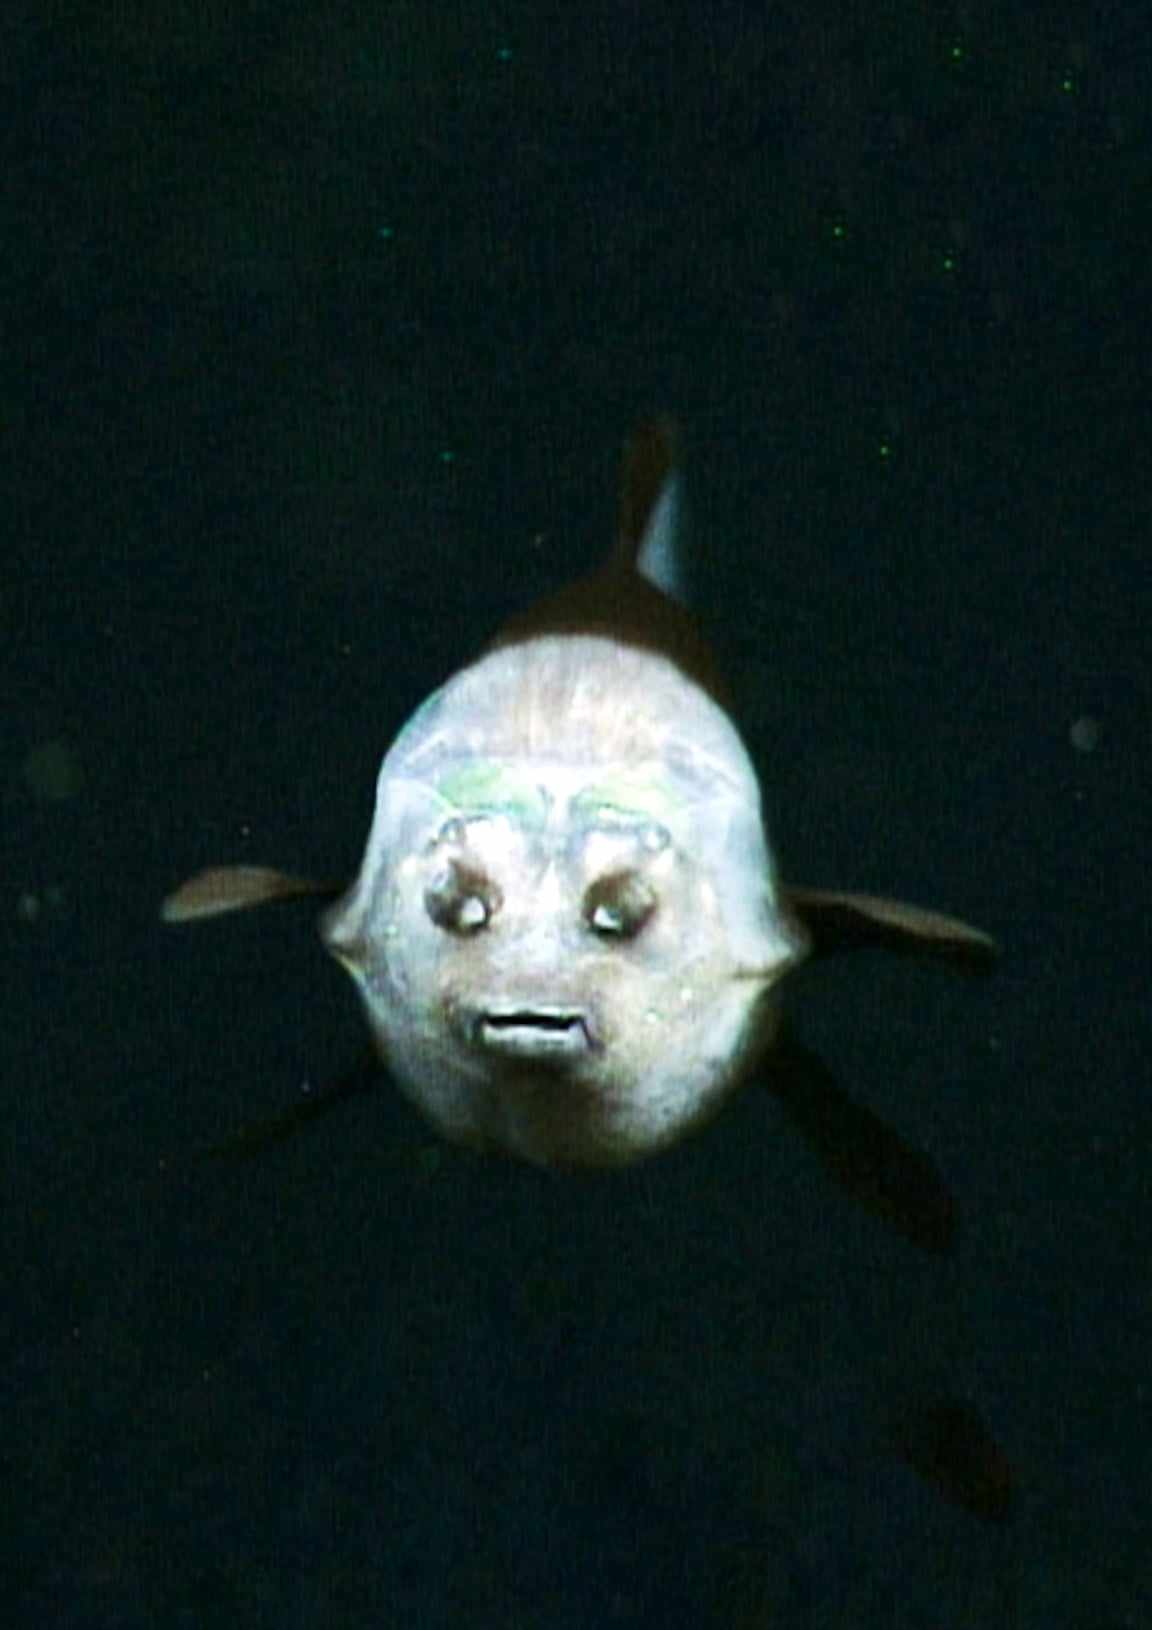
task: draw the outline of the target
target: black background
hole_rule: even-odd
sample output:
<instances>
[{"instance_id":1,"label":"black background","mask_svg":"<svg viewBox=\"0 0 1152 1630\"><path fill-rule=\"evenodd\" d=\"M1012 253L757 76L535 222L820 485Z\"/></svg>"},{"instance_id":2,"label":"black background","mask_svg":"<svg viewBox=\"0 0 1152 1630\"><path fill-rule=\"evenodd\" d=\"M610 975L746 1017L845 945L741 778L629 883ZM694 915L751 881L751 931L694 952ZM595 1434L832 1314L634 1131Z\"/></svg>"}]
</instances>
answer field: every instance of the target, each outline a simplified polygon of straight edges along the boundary
<instances>
[{"instance_id":1,"label":"black background","mask_svg":"<svg viewBox=\"0 0 1152 1630\"><path fill-rule=\"evenodd\" d=\"M0 47L2 253L3 1095L3 1560L12 1622L83 1626L1030 1626L1149 1626L1148 664L1145 463L1149 95L1139 11L833 4L202 4L10 5ZM805 974L791 1009L844 1083L946 1171L962 1214L955 1256L932 1262L845 1203L753 1091L694 1143L632 1173L567 1179L458 1155L387 1089L261 1163L199 1168L191 1151L340 1071L363 1039L353 991L317 948L307 911L164 930L157 901L201 863L247 859L337 876L358 864L379 756L417 702L514 608L597 560L610 536L615 458L630 420L660 406L684 422L702 608L730 662L786 876L938 904L1002 937L1004 967L987 986L869 958ZM966 1399L991 1424L1020 1478L1012 1519L993 1528L944 1503L888 1451L890 1412L939 1393Z\"/></svg>"}]
</instances>

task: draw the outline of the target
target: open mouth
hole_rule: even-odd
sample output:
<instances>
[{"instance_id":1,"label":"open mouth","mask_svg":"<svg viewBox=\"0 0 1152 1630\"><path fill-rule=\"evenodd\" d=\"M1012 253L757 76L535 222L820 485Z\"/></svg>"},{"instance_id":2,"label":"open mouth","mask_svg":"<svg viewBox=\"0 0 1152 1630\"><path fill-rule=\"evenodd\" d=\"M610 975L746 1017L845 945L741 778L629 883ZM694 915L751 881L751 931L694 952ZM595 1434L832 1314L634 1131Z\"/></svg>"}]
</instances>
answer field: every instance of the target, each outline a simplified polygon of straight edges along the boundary
<instances>
[{"instance_id":1,"label":"open mouth","mask_svg":"<svg viewBox=\"0 0 1152 1630\"><path fill-rule=\"evenodd\" d=\"M487 1050L522 1058L563 1058L580 1056L592 1050L593 1040L587 1016L581 1009L544 1007L489 1008L480 1012L475 1019L475 1038Z\"/></svg>"}]
</instances>

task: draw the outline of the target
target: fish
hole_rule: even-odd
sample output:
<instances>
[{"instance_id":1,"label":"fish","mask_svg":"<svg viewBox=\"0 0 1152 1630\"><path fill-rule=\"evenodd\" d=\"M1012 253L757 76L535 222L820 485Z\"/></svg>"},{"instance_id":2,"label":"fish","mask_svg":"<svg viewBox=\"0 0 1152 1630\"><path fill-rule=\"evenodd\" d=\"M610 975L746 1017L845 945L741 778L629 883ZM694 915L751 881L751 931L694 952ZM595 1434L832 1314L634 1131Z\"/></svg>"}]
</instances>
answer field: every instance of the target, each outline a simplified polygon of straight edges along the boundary
<instances>
[{"instance_id":1,"label":"fish","mask_svg":"<svg viewBox=\"0 0 1152 1630\"><path fill-rule=\"evenodd\" d=\"M863 949L934 959L965 973L986 973L999 955L994 937L950 914L867 893L789 885L781 880L767 830L759 777L738 727L720 666L687 601L679 426L661 415L635 426L621 459L615 541L600 566L509 621L477 657L431 694L402 729L380 763L373 816L359 872L351 884L251 865L213 866L192 876L163 901L162 918L179 924L278 901L324 896L319 937L356 984L376 1054L395 1083L447 1141L553 1168L630 1166L695 1134L748 1082L763 1082L838 1187L925 1251L946 1252L954 1235L952 1195L932 1162L850 1097L794 1032L780 1004L781 987L804 962ZM359 1067L321 1096L239 1133L243 1152L275 1141L364 1086ZM941 1465L948 1433L903 1440L901 1452L955 1496Z\"/></svg>"},{"instance_id":2,"label":"fish","mask_svg":"<svg viewBox=\"0 0 1152 1630\"><path fill-rule=\"evenodd\" d=\"M736 1088L777 1061L778 1086L798 1121L819 1124L801 1090L778 1003L780 983L806 959L870 946L983 969L997 951L992 937L951 916L875 896L782 886L767 834L760 787L714 655L685 604L679 430L669 418L638 425L623 452L616 543L602 566L509 622L480 656L432 694L403 728L380 764L373 821L359 873L350 888L257 866L211 867L188 880L163 902L164 919L180 923L297 896L340 894L320 918L321 940L358 987L375 1047L396 1083L447 1139L549 1166L623 1166L669 1147L708 1121Z\"/></svg>"}]
</instances>

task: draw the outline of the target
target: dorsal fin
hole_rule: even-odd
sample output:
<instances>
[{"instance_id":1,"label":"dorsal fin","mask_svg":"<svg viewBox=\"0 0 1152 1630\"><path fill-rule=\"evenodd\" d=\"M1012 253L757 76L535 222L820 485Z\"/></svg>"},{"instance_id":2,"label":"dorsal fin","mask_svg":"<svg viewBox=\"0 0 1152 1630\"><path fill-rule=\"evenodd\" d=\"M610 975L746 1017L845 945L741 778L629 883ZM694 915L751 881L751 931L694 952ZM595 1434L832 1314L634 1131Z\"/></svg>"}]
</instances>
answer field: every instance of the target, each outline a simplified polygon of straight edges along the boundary
<instances>
[{"instance_id":1,"label":"dorsal fin","mask_svg":"<svg viewBox=\"0 0 1152 1630\"><path fill-rule=\"evenodd\" d=\"M621 463L617 535L611 554L599 570L575 581L509 621L487 649L494 650L549 634L596 635L665 655L723 707L728 708L728 696L714 659L683 599L676 545L679 482L677 461L679 441L674 419L658 417L641 423L627 440Z\"/></svg>"},{"instance_id":2,"label":"dorsal fin","mask_svg":"<svg viewBox=\"0 0 1152 1630\"><path fill-rule=\"evenodd\" d=\"M616 565L631 568L669 596L685 604L686 591L679 551L680 509L680 437L677 423L668 415L641 422L631 434L625 446L620 477Z\"/></svg>"}]
</instances>

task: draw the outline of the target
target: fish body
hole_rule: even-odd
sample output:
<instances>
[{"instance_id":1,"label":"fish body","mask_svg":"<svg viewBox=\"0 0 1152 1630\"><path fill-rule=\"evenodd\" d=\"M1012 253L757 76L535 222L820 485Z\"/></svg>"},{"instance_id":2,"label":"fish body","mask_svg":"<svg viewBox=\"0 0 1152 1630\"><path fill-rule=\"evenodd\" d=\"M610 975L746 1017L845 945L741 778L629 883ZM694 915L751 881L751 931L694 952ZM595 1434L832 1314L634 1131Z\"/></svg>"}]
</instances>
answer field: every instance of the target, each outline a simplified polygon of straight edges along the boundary
<instances>
[{"instance_id":1,"label":"fish body","mask_svg":"<svg viewBox=\"0 0 1152 1630\"><path fill-rule=\"evenodd\" d=\"M778 1004L779 983L802 959L867 948L940 959L972 972L987 969L997 952L990 937L951 916L871 895L786 886L779 880L764 821L758 778L735 724L715 662L685 606L678 546L679 487L674 427L660 420L636 431L624 455L616 544L604 566L510 623L490 647L425 701L383 758L363 864L350 888L253 865L215 867L194 876L164 901L163 917L180 922L301 895L332 897L320 920L321 939L357 983L375 1046L391 1076L447 1139L552 1166L628 1164L669 1146L708 1119L734 1088L754 1076L766 1085L833 1181L855 1201L925 1250L946 1251L952 1240L952 1198L932 1163L848 1095L787 1027ZM951 1500L987 1520L1003 1520L1012 1505L1013 1471L979 1418L963 1401L935 1397L894 1414L892 1445L903 1459ZM252 1123L211 1153L251 1154L278 1142L367 1084L358 1070L269 1122Z\"/></svg>"},{"instance_id":2,"label":"fish body","mask_svg":"<svg viewBox=\"0 0 1152 1630\"><path fill-rule=\"evenodd\" d=\"M323 942L355 979L378 1051L393 1078L447 1138L548 1164L625 1164L662 1149L698 1126L782 1044L777 996L780 979L807 955L866 943L978 961L992 949L987 937L950 918L872 897L782 888L766 831L758 777L730 713L722 677L683 600L677 436L668 420L641 425L628 443L622 466L616 541L603 566L511 622L487 649L424 702L388 751L379 771L374 815L359 875L320 919ZM331 887L262 868L217 868L194 878L166 901L165 916L176 921Z\"/></svg>"},{"instance_id":3,"label":"fish body","mask_svg":"<svg viewBox=\"0 0 1152 1630\"><path fill-rule=\"evenodd\" d=\"M547 1163L622 1163L664 1147L711 1113L772 1040L772 988L801 948L781 914L756 777L739 736L718 704L666 656L604 635L544 632L494 648L436 692L399 736L380 769L374 818L361 871L349 893L325 915L321 933L361 990L370 1024L394 1077L447 1136Z\"/></svg>"},{"instance_id":4,"label":"fish body","mask_svg":"<svg viewBox=\"0 0 1152 1630\"><path fill-rule=\"evenodd\" d=\"M781 914L756 774L735 726L713 693L719 682L688 614L680 605L679 492L671 427L656 423L634 435L625 462L616 550L606 566L508 627L480 659L453 677L419 709L383 761L363 867L350 892L323 918L322 937L356 980L377 1043L397 1081L447 1137L548 1164L625 1163L669 1144L711 1114L772 1041L772 987L801 949Z\"/></svg>"}]
</instances>

